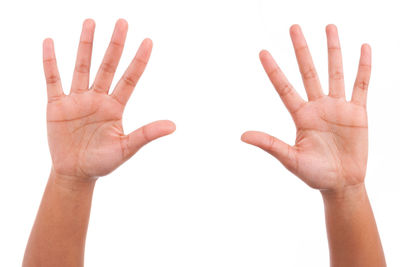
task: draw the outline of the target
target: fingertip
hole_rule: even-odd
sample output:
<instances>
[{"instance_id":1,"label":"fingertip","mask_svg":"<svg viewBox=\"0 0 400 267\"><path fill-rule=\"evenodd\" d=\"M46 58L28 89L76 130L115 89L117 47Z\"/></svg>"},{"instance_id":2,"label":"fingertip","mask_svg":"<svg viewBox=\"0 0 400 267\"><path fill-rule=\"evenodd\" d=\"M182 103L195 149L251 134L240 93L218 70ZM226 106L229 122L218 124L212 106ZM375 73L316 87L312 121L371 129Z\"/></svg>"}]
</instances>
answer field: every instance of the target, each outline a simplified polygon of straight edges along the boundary
<instances>
[{"instance_id":1,"label":"fingertip","mask_svg":"<svg viewBox=\"0 0 400 267\"><path fill-rule=\"evenodd\" d=\"M328 24L326 27L326 31L327 33L331 31L337 32L337 26L334 24Z\"/></svg>"},{"instance_id":2,"label":"fingertip","mask_svg":"<svg viewBox=\"0 0 400 267\"><path fill-rule=\"evenodd\" d=\"M115 25L113 34L111 39L113 40L110 42L114 42L123 46L125 42L127 34L128 29L128 25L125 19L118 19Z\"/></svg>"},{"instance_id":3,"label":"fingertip","mask_svg":"<svg viewBox=\"0 0 400 267\"><path fill-rule=\"evenodd\" d=\"M153 46L152 40L148 38L145 38L140 45L139 48L136 53L136 57L134 58L140 58L144 61L147 62L149 59L150 58Z\"/></svg>"},{"instance_id":4,"label":"fingertip","mask_svg":"<svg viewBox=\"0 0 400 267\"><path fill-rule=\"evenodd\" d=\"M146 37L143 41L143 43L151 44L152 46L153 42L152 39L147 37L147 39Z\"/></svg>"},{"instance_id":5,"label":"fingertip","mask_svg":"<svg viewBox=\"0 0 400 267\"><path fill-rule=\"evenodd\" d=\"M246 143L248 144L252 144L251 139L252 141L253 137L258 133L255 131L248 131L244 132L241 136L241 140Z\"/></svg>"},{"instance_id":6,"label":"fingertip","mask_svg":"<svg viewBox=\"0 0 400 267\"><path fill-rule=\"evenodd\" d=\"M245 133L242 133L240 140L241 138L241 142L242 141L246 143L246 133L248 132L243 132Z\"/></svg>"},{"instance_id":7,"label":"fingertip","mask_svg":"<svg viewBox=\"0 0 400 267\"><path fill-rule=\"evenodd\" d=\"M301 28L299 24L293 24L290 28L290 34L296 34L301 32Z\"/></svg>"},{"instance_id":8,"label":"fingertip","mask_svg":"<svg viewBox=\"0 0 400 267\"><path fill-rule=\"evenodd\" d=\"M45 38L43 42L43 60L47 60L53 58L54 52L54 43L52 39L50 38Z\"/></svg>"},{"instance_id":9,"label":"fingertip","mask_svg":"<svg viewBox=\"0 0 400 267\"><path fill-rule=\"evenodd\" d=\"M121 18L119 18L116 23L116 26L120 27L124 29L127 29L128 27L128 23L125 19Z\"/></svg>"},{"instance_id":10,"label":"fingertip","mask_svg":"<svg viewBox=\"0 0 400 267\"><path fill-rule=\"evenodd\" d=\"M371 46L367 43L363 43L365 44L362 44L361 48L362 52L369 52L370 54L371 50Z\"/></svg>"},{"instance_id":11,"label":"fingertip","mask_svg":"<svg viewBox=\"0 0 400 267\"><path fill-rule=\"evenodd\" d=\"M93 42L95 27L95 21L89 18L87 19L85 19L82 26L82 30L81 34L80 41L86 43L91 43Z\"/></svg>"},{"instance_id":12,"label":"fingertip","mask_svg":"<svg viewBox=\"0 0 400 267\"><path fill-rule=\"evenodd\" d=\"M261 59L266 57L270 55L269 51L268 51L264 49L260 51L259 54L259 58Z\"/></svg>"},{"instance_id":13,"label":"fingertip","mask_svg":"<svg viewBox=\"0 0 400 267\"><path fill-rule=\"evenodd\" d=\"M145 38L142 42L142 43L141 45L149 48L152 49L153 45L153 41L149 38Z\"/></svg>"},{"instance_id":14,"label":"fingertip","mask_svg":"<svg viewBox=\"0 0 400 267\"><path fill-rule=\"evenodd\" d=\"M93 19L89 18L85 19L83 23L83 27L92 28L96 27L95 26L95 21Z\"/></svg>"},{"instance_id":15,"label":"fingertip","mask_svg":"<svg viewBox=\"0 0 400 267\"><path fill-rule=\"evenodd\" d=\"M153 137L149 138L152 140L163 136L168 135L172 133L176 130L176 126L175 123L169 120L158 120L160 121L156 121L148 125L148 129L147 131L148 133L152 133Z\"/></svg>"},{"instance_id":16,"label":"fingertip","mask_svg":"<svg viewBox=\"0 0 400 267\"><path fill-rule=\"evenodd\" d=\"M361 47L360 64L367 65L371 66L371 49L370 45L365 43Z\"/></svg>"},{"instance_id":17,"label":"fingertip","mask_svg":"<svg viewBox=\"0 0 400 267\"><path fill-rule=\"evenodd\" d=\"M43 45L44 47L48 47L53 46L54 41L52 40L54 39L49 38L45 38L43 41Z\"/></svg>"},{"instance_id":18,"label":"fingertip","mask_svg":"<svg viewBox=\"0 0 400 267\"><path fill-rule=\"evenodd\" d=\"M175 132L176 130L176 124L173 122L169 120L165 120L163 121L164 123L164 128L166 132L171 133Z\"/></svg>"}]
</instances>

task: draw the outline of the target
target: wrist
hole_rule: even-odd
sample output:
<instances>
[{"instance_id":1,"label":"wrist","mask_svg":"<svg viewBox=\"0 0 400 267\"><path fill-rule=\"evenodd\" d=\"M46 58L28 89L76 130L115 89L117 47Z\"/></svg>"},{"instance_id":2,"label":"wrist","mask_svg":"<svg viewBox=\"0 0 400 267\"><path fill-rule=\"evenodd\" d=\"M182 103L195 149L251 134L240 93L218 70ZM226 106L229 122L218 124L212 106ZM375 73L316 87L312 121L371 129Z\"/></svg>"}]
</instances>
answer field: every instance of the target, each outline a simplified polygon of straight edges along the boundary
<instances>
[{"instance_id":1,"label":"wrist","mask_svg":"<svg viewBox=\"0 0 400 267\"><path fill-rule=\"evenodd\" d=\"M58 173L52 168L50 173L49 182L51 182L58 187L73 191L85 191L89 189L93 190L97 179L96 178L86 177L84 178L76 176L66 175Z\"/></svg>"},{"instance_id":2,"label":"wrist","mask_svg":"<svg viewBox=\"0 0 400 267\"><path fill-rule=\"evenodd\" d=\"M336 203L342 203L349 202L358 201L362 200L366 198L367 194L364 182L358 184L345 186L340 188L334 189L328 189L320 190L322 196L325 203L335 202Z\"/></svg>"}]
</instances>

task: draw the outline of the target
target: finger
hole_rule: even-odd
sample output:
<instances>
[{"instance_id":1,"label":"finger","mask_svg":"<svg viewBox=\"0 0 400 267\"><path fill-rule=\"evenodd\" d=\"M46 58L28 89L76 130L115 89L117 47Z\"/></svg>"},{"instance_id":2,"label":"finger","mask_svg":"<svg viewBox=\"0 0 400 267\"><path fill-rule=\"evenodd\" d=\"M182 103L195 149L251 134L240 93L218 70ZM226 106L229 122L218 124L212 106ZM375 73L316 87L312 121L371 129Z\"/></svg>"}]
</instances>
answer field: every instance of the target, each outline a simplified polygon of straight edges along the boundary
<instances>
[{"instance_id":1,"label":"finger","mask_svg":"<svg viewBox=\"0 0 400 267\"><path fill-rule=\"evenodd\" d=\"M121 79L118 83L115 89L112 94L121 104L125 105L133 91L137 83L144 71L150 57L151 52L152 48L152 41L149 39L145 39L140 46L134 58L126 71Z\"/></svg>"},{"instance_id":2,"label":"finger","mask_svg":"<svg viewBox=\"0 0 400 267\"><path fill-rule=\"evenodd\" d=\"M353 90L352 98L352 102L359 105L366 106L367 98L367 94L368 88L371 72L371 49L368 44L364 44L361 49L361 53L357 75Z\"/></svg>"},{"instance_id":3,"label":"finger","mask_svg":"<svg viewBox=\"0 0 400 267\"><path fill-rule=\"evenodd\" d=\"M283 102L288 110L292 115L301 108L304 103L306 103L298 94L293 88L269 52L264 50L260 52L260 59L263 66L268 76L276 90L280 96Z\"/></svg>"},{"instance_id":4,"label":"finger","mask_svg":"<svg viewBox=\"0 0 400 267\"><path fill-rule=\"evenodd\" d=\"M248 131L243 134L241 138L243 142L256 146L264 150L269 153L276 158L287 168L292 171L294 170L296 163L295 157L296 155L295 151L293 147L274 137L262 132L252 131Z\"/></svg>"},{"instance_id":5,"label":"finger","mask_svg":"<svg viewBox=\"0 0 400 267\"><path fill-rule=\"evenodd\" d=\"M92 19L88 19L84 21L82 28L76 61L71 88L71 92L78 93L87 91L89 86L90 72L91 61L93 42L94 33L95 27L95 23Z\"/></svg>"},{"instance_id":6,"label":"finger","mask_svg":"<svg viewBox=\"0 0 400 267\"><path fill-rule=\"evenodd\" d=\"M328 25L326 28L327 41L328 47L328 55L329 77L329 95L333 97L340 98L345 98L345 90L342 59L342 56L339 38L337 28L335 25Z\"/></svg>"},{"instance_id":7,"label":"finger","mask_svg":"<svg viewBox=\"0 0 400 267\"><path fill-rule=\"evenodd\" d=\"M54 49L54 44L52 39L45 39L43 43L43 63L45 76L46 80L47 88L48 101L53 101L64 95L57 66Z\"/></svg>"},{"instance_id":8,"label":"finger","mask_svg":"<svg viewBox=\"0 0 400 267\"><path fill-rule=\"evenodd\" d=\"M122 19L119 19L116 24L109 46L106 52L97 74L95 80L93 84L93 90L100 93L108 93L110 87L117 67L121 56L126 38L127 31L128 25L126 21Z\"/></svg>"},{"instance_id":9,"label":"finger","mask_svg":"<svg viewBox=\"0 0 400 267\"><path fill-rule=\"evenodd\" d=\"M323 94L319 79L313 63L311 55L308 48L307 44L300 27L297 25L293 25L290 30L290 33L296 56L303 81L307 94L309 100L311 101L319 98L323 96Z\"/></svg>"},{"instance_id":10,"label":"finger","mask_svg":"<svg viewBox=\"0 0 400 267\"><path fill-rule=\"evenodd\" d=\"M126 158L130 158L133 155L142 147L152 141L166 135L170 134L175 131L176 127L172 121L164 120L156 121L146 125L140 128L125 136L123 140L124 155Z\"/></svg>"}]
</instances>

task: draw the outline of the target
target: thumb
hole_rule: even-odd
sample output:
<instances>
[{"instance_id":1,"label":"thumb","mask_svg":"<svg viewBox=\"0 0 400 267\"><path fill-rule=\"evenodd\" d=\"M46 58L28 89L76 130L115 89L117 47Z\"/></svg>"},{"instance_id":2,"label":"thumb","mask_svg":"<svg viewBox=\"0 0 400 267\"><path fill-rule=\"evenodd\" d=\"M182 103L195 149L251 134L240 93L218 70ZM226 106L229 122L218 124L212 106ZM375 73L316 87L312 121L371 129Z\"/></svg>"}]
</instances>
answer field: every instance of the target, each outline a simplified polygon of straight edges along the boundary
<instances>
[{"instance_id":1,"label":"thumb","mask_svg":"<svg viewBox=\"0 0 400 267\"><path fill-rule=\"evenodd\" d=\"M241 140L246 143L256 146L264 150L273 156L277 159L288 169L294 171L296 164L296 153L295 149L291 146L280 140L272 136L262 132L252 131L248 131L241 136Z\"/></svg>"},{"instance_id":2,"label":"thumb","mask_svg":"<svg viewBox=\"0 0 400 267\"><path fill-rule=\"evenodd\" d=\"M159 120L161 121L156 121L141 127L136 130L125 136L124 152L125 158L129 158L135 154L139 149L148 143L163 136L170 134L174 132L176 128L175 124L171 121L167 120Z\"/></svg>"}]
</instances>

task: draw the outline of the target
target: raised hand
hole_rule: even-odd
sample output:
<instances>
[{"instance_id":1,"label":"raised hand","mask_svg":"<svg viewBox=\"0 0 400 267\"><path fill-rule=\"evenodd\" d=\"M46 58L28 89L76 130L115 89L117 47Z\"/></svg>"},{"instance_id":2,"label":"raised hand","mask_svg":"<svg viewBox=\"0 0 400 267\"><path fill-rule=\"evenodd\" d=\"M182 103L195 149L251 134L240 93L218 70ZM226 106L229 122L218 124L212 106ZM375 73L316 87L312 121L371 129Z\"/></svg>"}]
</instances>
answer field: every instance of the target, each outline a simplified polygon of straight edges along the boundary
<instances>
[{"instance_id":1,"label":"raised hand","mask_svg":"<svg viewBox=\"0 0 400 267\"><path fill-rule=\"evenodd\" d=\"M127 23L124 19L117 22L108 48L93 84L89 88L89 77L93 39L95 25L93 20L86 20L83 25L70 94L65 96L62 88L56 62L53 43L49 38L43 42L43 60L47 86L48 100L47 115L48 138L52 160L52 168L37 216L27 245L22 266L84 266L84 251L93 191L98 177L108 174L133 155L144 145L153 140L171 133L175 130L175 125L170 121L156 121L140 128L127 135L124 134L122 126L122 116L124 108L149 59L153 43L148 39L143 41L134 58L111 94L109 90L123 49L127 32Z\"/></svg>"},{"instance_id":2,"label":"raised hand","mask_svg":"<svg viewBox=\"0 0 400 267\"><path fill-rule=\"evenodd\" d=\"M262 132L249 131L242 135L242 141L260 147L275 157L288 169L310 186L322 190L339 190L349 186L363 183L366 171L368 148L368 128L366 108L367 91L371 68L371 51L368 45L362 45L358 72L354 87L351 101L346 101L343 73L341 50L337 30L334 25L328 25L326 29L329 61L329 95L324 94L306 42L299 26L295 25L290 28L290 33L301 74L308 98L308 102L302 99L288 81L268 51L260 52L260 60L271 81L294 120L297 130L295 145L291 146L274 137Z\"/></svg>"},{"instance_id":3,"label":"raised hand","mask_svg":"<svg viewBox=\"0 0 400 267\"><path fill-rule=\"evenodd\" d=\"M140 128L127 135L124 134L122 123L122 116L124 108L133 90L144 70L151 54L152 44L151 39L145 39L140 46L133 60L111 94L108 93L124 47L128 26L126 21L121 19L117 21L110 43L95 79L93 85L89 87L89 77L93 40L95 25L93 20L86 20L83 25L70 94L65 96L62 88L56 62L53 43L51 39L45 39L43 46L43 60L47 86L48 98L47 115L48 137L53 166L52 170L55 174L82 179L94 178L108 174L133 155L144 145L153 140L171 133L176 129L172 121L156 121Z\"/></svg>"}]
</instances>

